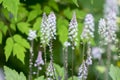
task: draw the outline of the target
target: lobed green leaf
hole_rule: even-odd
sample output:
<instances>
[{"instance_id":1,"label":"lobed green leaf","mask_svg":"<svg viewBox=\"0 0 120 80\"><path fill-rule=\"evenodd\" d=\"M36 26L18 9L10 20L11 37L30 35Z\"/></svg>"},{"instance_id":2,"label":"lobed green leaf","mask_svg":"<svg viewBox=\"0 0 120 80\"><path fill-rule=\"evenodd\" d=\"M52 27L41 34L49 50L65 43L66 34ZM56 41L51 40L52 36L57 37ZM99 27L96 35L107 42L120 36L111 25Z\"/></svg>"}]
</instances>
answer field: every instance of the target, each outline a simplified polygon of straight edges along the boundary
<instances>
[{"instance_id":1,"label":"lobed green leaf","mask_svg":"<svg viewBox=\"0 0 120 80\"><path fill-rule=\"evenodd\" d=\"M4 49L5 51L6 61L7 61L12 52L13 47L14 43L13 39L11 37L6 40L6 44Z\"/></svg>"}]
</instances>

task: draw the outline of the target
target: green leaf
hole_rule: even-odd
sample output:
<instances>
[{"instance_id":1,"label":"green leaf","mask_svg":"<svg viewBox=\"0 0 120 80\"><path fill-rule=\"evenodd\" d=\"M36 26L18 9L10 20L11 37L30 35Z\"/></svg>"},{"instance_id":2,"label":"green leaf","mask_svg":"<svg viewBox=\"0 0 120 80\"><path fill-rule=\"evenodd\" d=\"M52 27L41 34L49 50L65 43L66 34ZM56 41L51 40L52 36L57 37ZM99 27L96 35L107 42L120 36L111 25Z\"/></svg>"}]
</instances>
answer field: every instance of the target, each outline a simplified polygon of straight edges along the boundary
<instances>
[{"instance_id":1,"label":"green leaf","mask_svg":"<svg viewBox=\"0 0 120 80\"><path fill-rule=\"evenodd\" d=\"M8 38L6 42L5 49L4 47L6 59L6 62L11 54L13 47L14 43L12 38Z\"/></svg>"},{"instance_id":2,"label":"green leaf","mask_svg":"<svg viewBox=\"0 0 120 80\"><path fill-rule=\"evenodd\" d=\"M64 19L60 18L58 20L58 25L57 26L59 39L63 46L64 45L64 41L65 43L68 39L68 27L67 29L68 25L68 21ZM64 34L63 35L63 33L64 33Z\"/></svg>"},{"instance_id":3,"label":"green leaf","mask_svg":"<svg viewBox=\"0 0 120 80\"><path fill-rule=\"evenodd\" d=\"M41 17L38 17L35 22L33 26L33 30L36 30L37 31L37 35L40 36L41 33L40 32L41 21Z\"/></svg>"},{"instance_id":4,"label":"green leaf","mask_svg":"<svg viewBox=\"0 0 120 80\"><path fill-rule=\"evenodd\" d=\"M15 31L16 31L16 27L15 24L10 24L10 28Z\"/></svg>"},{"instance_id":5,"label":"green leaf","mask_svg":"<svg viewBox=\"0 0 120 80\"><path fill-rule=\"evenodd\" d=\"M8 11L10 11L14 16L16 21L17 19L17 17L18 7L20 3L19 0L3 0L3 5L5 9L6 7Z\"/></svg>"},{"instance_id":6,"label":"green leaf","mask_svg":"<svg viewBox=\"0 0 120 80\"><path fill-rule=\"evenodd\" d=\"M17 58L24 64L24 60L25 54L26 51L24 47L23 47L17 43L15 43L13 49L13 53L14 57L16 55Z\"/></svg>"},{"instance_id":7,"label":"green leaf","mask_svg":"<svg viewBox=\"0 0 120 80\"><path fill-rule=\"evenodd\" d=\"M120 80L120 68L116 67L115 66L111 64L110 69L109 75L110 75L113 80Z\"/></svg>"},{"instance_id":8,"label":"green leaf","mask_svg":"<svg viewBox=\"0 0 120 80\"><path fill-rule=\"evenodd\" d=\"M64 10L64 13L65 17L66 17L70 20L71 19L73 14L71 10L69 9L71 8L68 8ZM68 13L69 13L69 14L68 15Z\"/></svg>"},{"instance_id":9,"label":"green leaf","mask_svg":"<svg viewBox=\"0 0 120 80\"><path fill-rule=\"evenodd\" d=\"M30 24L25 22L21 22L17 24L17 27L19 30L20 31L23 33L28 34L30 27L29 29Z\"/></svg>"},{"instance_id":10,"label":"green leaf","mask_svg":"<svg viewBox=\"0 0 120 80\"><path fill-rule=\"evenodd\" d=\"M100 73L104 73L105 71L105 66L97 66L95 67L97 71L98 70Z\"/></svg>"},{"instance_id":11,"label":"green leaf","mask_svg":"<svg viewBox=\"0 0 120 80\"><path fill-rule=\"evenodd\" d=\"M40 31L41 18L40 16L39 18L37 18L33 26L33 30Z\"/></svg>"},{"instance_id":12,"label":"green leaf","mask_svg":"<svg viewBox=\"0 0 120 80\"><path fill-rule=\"evenodd\" d=\"M50 7L49 6L45 6L43 11L47 13L48 14L52 11Z\"/></svg>"},{"instance_id":13,"label":"green leaf","mask_svg":"<svg viewBox=\"0 0 120 80\"><path fill-rule=\"evenodd\" d=\"M0 0L0 2L1 4L3 0Z\"/></svg>"},{"instance_id":14,"label":"green leaf","mask_svg":"<svg viewBox=\"0 0 120 80\"><path fill-rule=\"evenodd\" d=\"M2 44L2 32L0 30L0 44Z\"/></svg>"},{"instance_id":15,"label":"green leaf","mask_svg":"<svg viewBox=\"0 0 120 80\"><path fill-rule=\"evenodd\" d=\"M22 46L28 49L30 48L30 44L28 43L26 39L22 38L20 35L16 34L17 35L13 35L15 36L13 37L15 41L16 42L20 44Z\"/></svg>"},{"instance_id":16,"label":"green leaf","mask_svg":"<svg viewBox=\"0 0 120 80\"><path fill-rule=\"evenodd\" d=\"M0 21L0 29L3 34L6 35L7 29L8 29L6 25L4 25L4 23Z\"/></svg>"},{"instance_id":17,"label":"green leaf","mask_svg":"<svg viewBox=\"0 0 120 80\"><path fill-rule=\"evenodd\" d=\"M59 11L59 9L57 3L56 4L55 0L49 0L48 5L52 8L57 11Z\"/></svg>"},{"instance_id":18,"label":"green leaf","mask_svg":"<svg viewBox=\"0 0 120 80\"><path fill-rule=\"evenodd\" d=\"M28 17L27 22L34 20L37 16L41 14L40 10L32 10L31 12L30 10Z\"/></svg>"},{"instance_id":19,"label":"green leaf","mask_svg":"<svg viewBox=\"0 0 120 80\"><path fill-rule=\"evenodd\" d=\"M26 78L25 76L21 71L19 75L17 71L16 73L16 71L11 69L6 66L4 66L5 78L5 80L26 80Z\"/></svg>"},{"instance_id":20,"label":"green leaf","mask_svg":"<svg viewBox=\"0 0 120 80\"><path fill-rule=\"evenodd\" d=\"M78 7L79 7L77 0L73 0L74 4Z\"/></svg>"},{"instance_id":21,"label":"green leaf","mask_svg":"<svg viewBox=\"0 0 120 80\"><path fill-rule=\"evenodd\" d=\"M35 79L36 80L47 80L43 78L45 77L44 76L41 76Z\"/></svg>"},{"instance_id":22,"label":"green leaf","mask_svg":"<svg viewBox=\"0 0 120 80\"><path fill-rule=\"evenodd\" d=\"M18 10L18 17L17 21L20 21L26 19L27 15L28 17L28 12L25 7L21 6L20 6Z\"/></svg>"},{"instance_id":23,"label":"green leaf","mask_svg":"<svg viewBox=\"0 0 120 80\"><path fill-rule=\"evenodd\" d=\"M61 77L62 80L64 79L64 68L59 66L59 65L54 63L54 65L56 72L57 77Z\"/></svg>"},{"instance_id":24,"label":"green leaf","mask_svg":"<svg viewBox=\"0 0 120 80\"><path fill-rule=\"evenodd\" d=\"M33 5L28 8L30 8L34 10L39 10L41 13L40 9L41 11L41 7L40 4L35 4L37 5Z\"/></svg>"}]
</instances>

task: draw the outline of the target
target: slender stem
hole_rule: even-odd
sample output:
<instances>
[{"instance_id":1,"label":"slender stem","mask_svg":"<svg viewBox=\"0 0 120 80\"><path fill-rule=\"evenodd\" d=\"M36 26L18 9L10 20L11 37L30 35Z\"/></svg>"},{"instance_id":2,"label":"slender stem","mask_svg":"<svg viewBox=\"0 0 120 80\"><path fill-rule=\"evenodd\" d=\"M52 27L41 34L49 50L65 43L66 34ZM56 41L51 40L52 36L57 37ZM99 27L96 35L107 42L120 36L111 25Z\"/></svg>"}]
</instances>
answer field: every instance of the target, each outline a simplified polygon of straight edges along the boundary
<instances>
[{"instance_id":1,"label":"slender stem","mask_svg":"<svg viewBox=\"0 0 120 80\"><path fill-rule=\"evenodd\" d=\"M74 66L73 59L74 61L73 56L74 52L74 48L72 48L72 80L74 80L73 75L73 71L74 67L73 64ZM74 47L74 44L72 42L72 47Z\"/></svg>"},{"instance_id":2,"label":"slender stem","mask_svg":"<svg viewBox=\"0 0 120 80\"><path fill-rule=\"evenodd\" d=\"M37 74L36 76L39 77L39 71L40 73L39 67L38 65Z\"/></svg>"},{"instance_id":3,"label":"slender stem","mask_svg":"<svg viewBox=\"0 0 120 80\"><path fill-rule=\"evenodd\" d=\"M50 40L50 47L49 45L50 51L50 56L52 63L53 72L55 80L56 80L55 72L53 62L53 58L52 45L52 40Z\"/></svg>"},{"instance_id":4,"label":"slender stem","mask_svg":"<svg viewBox=\"0 0 120 80\"><path fill-rule=\"evenodd\" d=\"M46 63L47 63L46 52L46 45L44 45L44 58L45 64L45 68L47 68Z\"/></svg>"},{"instance_id":5,"label":"slender stem","mask_svg":"<svg viewBox=\"0 0 120 80\"><path fill-rule=\"evenodd\" d=\"M32 71L33 61L32 63L34 54L33 51L33 39L31 42L30 54L29 65L29 80L32 80Z\"/></svg>"},{"instance_id":6,"label":"slender stem","mask_svg":"<svg viewBox=\"0 0 120 80\"><path fill-rule=\"evenodd\" d=\"M110 44L108 44L107 47L107 56L106 69L106 73L105 80L109 80L109 77L108 72L111 61L111 55Z\"/></svg>"},{"instance_id":7,"label":"slender stem","mask_svg":"<svg viewBox=\"0 0 120 80\"><path fill-rule=\"evenodd\" d=\"M68 70L67 72L68 68L68 47L64 47L66 48L63 48L63 52L64 60L64 74L65 72L64 76L64 80L68 80Z\"/></svg>"},{"instance_id":8,"label":"slender stem","mask_svg":"<svg viewBox=\"0 0 120 80\"><path fill-rule=\"evenodd\" d=\"M82 64L84 60L84 57L85 45L83 41L83 45L82 56ZM84 80L83 76L82 79L83 80Z\"/></svg>"},{"instance_id":9,"label":"slender stem","mask_svg":"<svg viewBox=\"0 0 120 80\"><path fill-rule=\"evenodd\" d=\"M72 80L74 80L73 75L73 63L74 65L73 60L73 56L74 50L72 50Z\"/></svg>"},{"instance_id":10,"label":"slender stem","mask_svg":"<svg viewBox=\"0 0 120 80\"><path fill-rule=\"evenodd\" d=\"M44 55L45 67L45 73L46 75L47 66L47 62L46 51L46 45L44 45Z\"/></svg>"},{"instance_id":11,"label":"slender stem","mask_svg":"<svg viewBox=\"0 0 120 80\"><path fill-rule=\"evenodd\" d=\"M84 60L84 58L85 46L84 42L83 41L83 45L82 56L82 60Z\"/></svg>"}]
</instances>

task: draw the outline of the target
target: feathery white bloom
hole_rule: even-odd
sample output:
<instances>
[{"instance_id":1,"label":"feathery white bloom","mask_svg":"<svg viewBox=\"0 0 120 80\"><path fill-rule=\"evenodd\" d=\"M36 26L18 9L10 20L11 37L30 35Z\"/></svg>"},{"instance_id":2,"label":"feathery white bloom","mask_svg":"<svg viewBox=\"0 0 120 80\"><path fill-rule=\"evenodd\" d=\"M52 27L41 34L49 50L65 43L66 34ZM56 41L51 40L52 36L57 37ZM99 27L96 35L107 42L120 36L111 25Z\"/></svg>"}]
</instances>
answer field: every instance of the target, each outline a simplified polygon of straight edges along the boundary
<instances>
[{"instance_id":1,"label":"feathery white bloom","mask_svg":"<svg viewBox=\"0 0 120 80\"><path fill-rule=\"evenodd\" d=\"M94 37L94 16L93 18L92 14L87 14L85 18L83 31L80 37L82 38L80 39L84 39L89 41L90 39Z\"/></svg>"},{"instance_id":2,"label":"feathery white bloom","mask_svg":"<svg viewBox=\"0 0 120 80\"><path fill-rule=\"evenodd\" d=\"M101 37L105 43L103 44L107 44L106 45L110 43L116 43L117 41L116 36L116 32L118 28L117 21L117 15L119 11L118 8L117 0L106 0L106 2L104 6L104 14L105 18L104 19L100 19L99 24L99 30L98 30Z\"/></svg>"},{"instance_id":3,"label":"feathery white bloom","mask_svg":"<svg viewBox=\"0 0 120 80\"><path fill-rule=\"evenodd\" d=\"M27 39L31 41L35 39L37 37L36 33L37 32L33 30L29 30L28 38Z\"/></svg>"},{"instance_id":4,"label":"feathery white bloom","mask_svg":"<svg viewBox=\"0 0 120 80\"><path fill-rule=\"evenodd\" d=\"M104 44L115 43L117 41L116 36L117 24L113 21L115 20L109 19L110 20L106 19L106 20L101 18L99 21L98 30L99 34L103 40L104 42Z\"/></svg>"},{"instance_id":5,"label":"feathery white bloom","mask_svg":"<svg viewBox=\"0 0 120 80\"><path fill-rule=\"evenodd\" d=\"M87 66L92 65L92 57L90 56L88 56L86 62L86 64L89 65Z\"/></svg>"},{"instance_id":6,"label":"feathery white bloom","mask_svg":"<svg viewBox=\"0 0 120 80\"><path fill-rule=\"evenodd\" d=\"M51 12L48 16L48 24L50 31L50 35L51 39L56 39L55 35L56 37L56 17L54 13L55 12Z\"/></svg>"},{"instance_id":7,"label":"feathery white bloom","mask_svg":"<svg viewBox=\"0 0 120 80\"><path fill-rule=\"evenodd\" d=\"M82 79L86 80L87 78L88 73L88 69L84 60L83 62L79 68L78 77L79 80L83 80Z\"/></svg>"},{"instance_id":8,"label":"feathery white bloom","mask_svg":"<svg viewBox=\"0 0 120 80\"><path fill-rule=\"evenodd\" d=\"M109 13L114 12L116 16L118 14L119 10L118 4L117 0L106 0L104 7L104 11L105 17L107 17Z\"/></svg>"},{"instance_id":9,"label":"feathery white bloom","mask_svg":"<svg viewBox=\"0 0 120 80\"><path fill-rule=\"evenodd\" d=\"M47 69L46 76L47 76L47 80L54 80L54 75L55 67L54 69L53 64L51 60L50 61L50 62Z\"/></svg>"},{"instance_id":10,"label":"feathery white bloom","mask_svg":"<svg viewBox=\"0 0 120 80\"><path fill-rule=\"evenodd\" d=\"M76 46L78 39L77 37L78 33L78 24L76 18L76 14L74 13L69 25L69 31L68 35L70 40L73 44L72 45Z\"/></svg>"},{"instance_id":11,"label":"feathery white bloom","mask_svg":"<svg viewBox=\"0 0 120 80\"><path fill-rule=\"evenodd\" d=\"M50 38L50 30L48 25L48 21L47 18L46 13L43 13L43 15L41 25L41 32L40 30L41 34L41 38L40 36L41 40L41 43L45 45L48 44L49 44Z\"/></svg>"}]
</instances>

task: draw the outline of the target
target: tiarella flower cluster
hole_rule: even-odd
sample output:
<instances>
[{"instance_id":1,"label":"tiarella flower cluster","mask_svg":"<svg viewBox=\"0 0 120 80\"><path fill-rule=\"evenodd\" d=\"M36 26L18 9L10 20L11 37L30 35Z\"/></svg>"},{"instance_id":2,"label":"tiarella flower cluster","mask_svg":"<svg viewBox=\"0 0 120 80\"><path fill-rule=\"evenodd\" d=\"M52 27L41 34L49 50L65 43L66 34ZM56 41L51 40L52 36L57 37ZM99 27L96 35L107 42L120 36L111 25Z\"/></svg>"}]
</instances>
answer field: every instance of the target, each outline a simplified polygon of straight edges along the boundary
<instances>
[{"instance_id":1,"label":"tiarella flower cluster","mask_svg":"<svg viewBox=\"0 0 120 80\"><path fill-rule=\"evenodd\" d=\"M55 35L56 37L56 17L54 13L52 12L51 12L48 17L48 24L50 31L50 35L51 39L56 39Z\"/></svg>"},{"instance_id":2,"label":"tiarella flower cluster","mask_svg":"<svg viewBox=\"0 0 120 80\"><path fill-rule=\"evenodd\" d=\"M43 15L41 25L41 32L40 30L41 34L41 38L40 36L41 39L41 43L45 45L49 43L50 38L48 37L50 36L49 31L48 23L46 13L43 13Z\"/></svg>"},{"instance_id":3,"label":"tiarella flower cluster","mask_svg":"<svg viewBox=\"0 0 120 80\"><path fill-rule=\"evenodd\" d=\"M86 80L87 78L88 72L88 68L91 64L92 66L92 58L93 57L89 56L88 57L85 62L84 60L83 62L79 68L78 77L79 80Z\"/></svg>"},{"instance_id":4,"label":"tiarella flower cluster","mask_svg":"<svg viewBox=\"0 0 120 80\"><path fill-rule=\"evenodd\" d=\"M83 61L83 62L79 68L78 79L81 80L86 80L87 79L88 71L87 67L85 63L85 61Z\"/></svg>"},{"instance_id":5,"label":"tiarella flower cluster","mask_svg":"<svg viewBox=\"0 0 120 80\"><path fill-rule=\"evenodd\" d=\"M92 38L94 37L94 16L93 18L92 14L87 14L85 18L83 31L80 37L82 38L80 39L84 39L88 41Z\"/></svg>"},{"instance_id":6,"label":"tiarella flower cluster","mask_svg":"<svg viewBox=\"0 0 120 80\"><path fill-rule=\"evenodd\" d=\"M76 18L76 14L74 13L70 23L69 26L69 33L68 33L70 41L71 41L71 45L73 46L73 50L75 45L76 46L78 39L77 37L78 33L78 24Z\"/></svg>"},{"instance_id":7,"label":"tiarella flower cluster","mask_svg":"<svg viewBox=\"0 0 120 80\"><path fill-rule=\"evenodd\" d=\"M32 41L33 40L37 37L36 33L37 32L33 30L29 30L28 39L28 40Z\"/></svg>"},{"instance_id":8,"label":"tiarella flower cluster","mask_svg":"<svg viewBox=\"0 0 120 80\"><path fill-rule=\"evenodd\" d=\"M117 0L106 0L104 7L104 11L105 17L109 16L107 15L113 13L116 15L118 14L119 10Z\"/></svg>"},{"instance_id":9,"label":"tiarella flower cluster","mask_svg":"<svg viewBox=\"0 0 120 80\"><path fill-rule=\"evenodd\" d=\"M104 8L104 14L105 18L104 19L100 19L99 24L99 30L98 30L100 35L103 40L104 40L105 44L113 43L117 42L116 35L117 27L118 29L117 22L117 15L119 11L118 10L117 0L106 0L106 2Z\"/></svg>"},{"instance_id":10,"label":"tiarella flower cluster","mask_svg":"<svg viewBox=\"0 0 120 80\"><path fill-rule=\"evenodd\" d=\"M47 78L47 80L54 80L55 76L54 78L55 67L54 69L53 64L51 60L48 66L46 74Z\"/></svg>"},{"instance_id":11,"label":"tiarella flower cluster","mask_svg":"<svg viewBox=\"0 0 120 80\"><path fill-rule=\"evenodd\" d=\"M99 21L98 30L99 33L101 37L104 42L105 45L110 43L114 43L117 42L116 36L116 32L117 28L116 25L113 20L109 19L111 20L106 20L101 18Z\"/></svg>"},{"instance_id":12,"label":"tiarella flower cluster","mask_svg":"<svg viewBox=\"0 0 120 80\"><path fill-rule=\"evenodd\" d=\"M42 58L42 53L43 52L39 51L38 56L35 62L34 66L35 66L36 68L37 66L40 71L42 69L41 65L44 65L44 62Z\"/></svg>"},{"instance_id":13,"label":"tiarella flower cluster","mask_svg":"<svg viewBox=\"0 0 120 80\"><path fill-rule=\"evenodd\" d=\"M56 31L56 17L54 13L52 11L48 16L48 18L44 12L43 14L41 26L41 32L40 30L41 34L41 43L45 45L49 45L49 41L52 39L55 39Z\"/></svg>"}]
</instances>

